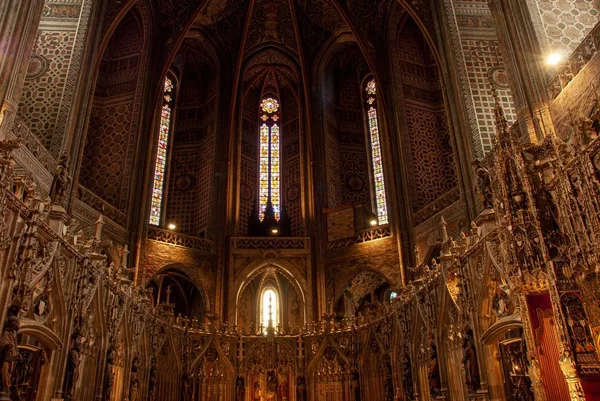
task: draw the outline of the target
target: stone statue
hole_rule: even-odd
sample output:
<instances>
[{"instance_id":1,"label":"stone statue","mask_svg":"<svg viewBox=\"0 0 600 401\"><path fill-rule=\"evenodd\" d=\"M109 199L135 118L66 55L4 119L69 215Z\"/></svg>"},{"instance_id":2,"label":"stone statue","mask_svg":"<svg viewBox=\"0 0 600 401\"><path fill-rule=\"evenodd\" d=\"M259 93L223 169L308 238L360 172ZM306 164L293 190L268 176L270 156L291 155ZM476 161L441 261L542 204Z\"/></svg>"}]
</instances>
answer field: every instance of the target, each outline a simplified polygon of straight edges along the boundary
<instances>
[{"instance_id":1,"label":"stone statue","mask_svg":"<svg viewBox=\"0 0 600 401\"><path fill-rule=\"evenodd\" d=\"M279 401L287 401L288 399L288 384L286 379L284 378L282 382L279 386Z\"/></svg>"},{"instance_id":2,"label":"stone statue","mask_svg":"<svg viewBox=\"0 0 600 401\"><path fill-rule=\"evenodd\" d=\"M267 372L267 392L266 390L268 400L277 400L277 375L275 371L271 371Z\"/></svg>"},{"instance_id":3,"label":"stone statue","mask_svg":"<svg viewBox=\"0 0 600 401\"><path fill-rule=\"evenodd\" d=\"M413 382L412 377L412 367L409 354L405 353L402 361L403 371L403 389L406 396L408 400L412 399L414 392Z\"/></svg>"},{"instance_id":4,"label":"stone statue","mask_svg":"<svg viewBox=\"0 0 600 401\"><path fill-rule=\"evenodd\" d=\"M148 397L148 401L154 401L156 395L156 391L158 382L156 362L155 358L152 358L151 365L149 373Z\"/></svg>"},{"instance_id":5,"label":"stone statue","mask_svg":"<svg viewBox=\"0 0 600 401\"><path fill-rule=\"evenodd\" d=\"M254 389L253 400L256 401L262 401L262 395L259 382L257 380L254 384Z\"/></svg>"},{"instance_id":6,"label":"stone statue","mask_svg":"<svg viewBox=\"0 0 600 401\"><path fill-rule=\"evenodd\" d=\"M439 373L439 366L437 357L437 353L435 344L430 343L430 359L428 371L428 379L429 383L430 391L433 396L439 395L441 391L441 383Z\"/></svg>"},{"instance_id":7,"label":"stone statue","mask_svg":"<svg viewBox=\"0 0 600 401\"><path fill-rule=\"evenodd\" d=\"M296 401L306 401L307 399L307 391L305 377L300 375L297 379L296 396Z\"/></svg>"},{"instance_id":8,"label":"stone statue","mask_svg":"<svg viewBox=\"0 0 600 401\"><path fill-rule=\"evenodd\" d=\"M482 196L484 209L493 209L493 196L492 192L490 175L488 170L477 160L473 164L475 169L477 186Z\"/></svg>"},{"instance_id":9,"label":"stone statue","mask_svg":"<svg viewBox=\"0 0 600 401\"><path fill-rule=\"evenodd\" d=\"M245 399L245 387L244 378L239 376L236 380L236 390L235 401L244 401Z\"/></svg>"},{"instance_id":10,"label":"stone statue","mask_svg":"<svg viewBox=\"0 0 600 401\"><path fill-rule=\"evenodd\" d=\"M72 334L71 339L70 349L68 357L67 366L65 377L64 392L66 399L73 399L79 376L79 367L81 360L80 354L81 336L79 328L75 328Z\"/></svg>"},{"instance_id":11,"label":"stone statue","mask_svg":"<svg viewBox=\"0 0 600 401\"><path fill-rule=\"evenodd\" d=\"M386 355L384 364L383 369L384 367L384 371L385 383L384 381L385 399L387 401L394 401L394 389L392 377L392 371L389 356Z\"/></svg>"},{"instance_id":12,"label":"stone statue","mask_svg":"<svg viewBox=\"0 0 600 401\"><path fill-rule=\"evenodd\" d=\"M129 401L138 401L139 399L140 378L138 373L139 365L139 361L138 357L135 357L132 362L132 365L130 381L130 392Z\"/></svg>"},{"instance_id":13,"label":"stone statue","mask_svg":"<svg viewBox=\"0 0 600 401\"><path fill-rule=\"evenodd\" d=\"M50 190L49 195L52 204L57 205L61 205L64 199L65 194L72 180L68 173L69 157L67 153L63 152L60 157L58 164L55 171L53 181Z\"/></svg>"},{"instance_id":14,"label":"stone statue","mask_svg":"<svg viewBox=\"0 0 600 401\"><path fill-rule=\"evenodd\" d=\"M106 361L105 394L106 399L110 400L111 396L112 390L114 383L114 378L113 365L115 362L115 352L114 348L111 343L108 348L107 353Z\"/></svg>"},{"instance_id":15,"label":"stone statue","mask_svg":"<svg viewBox=\"0 0 600 401\"><path fill-rule=\"evenodd\" d=\"M182 378L183 386L182 397L182 401L191 401L192 399L192 386L190 374L184 373Z\"/></svg>"},{"instance_id":16,"label":"stone statue","mask_svg":"<svg viewBox=\"0 0 600 401\"><path fill-rule=\"evenodd\" d=\"M472 330L468 329L464 336L463 343L464 355L462 360L465 372L467 388L468 388L469 392L474 393L480 388L480 381L478 365Z\"/></svg>"},{"instance_id":17,"label":"stone statue","mask_svg":"<svg viewBox=\"0 0 600 401\"><path fill-rule=\"evenodd\" d=\"M353 401L360 401L361 399L361 393L359 381L359 373L356 371L354 371L351 376L351 385L350 383L351 399Z\"/></svg>"},{"instance_id":18,"label":"stone statue","mask_svg":"<svg viewBox=\"0 0 600 401\"><path fill-rule=\"evenodd\" d=\"M17 338L17 334L19 327L19 317L18 319L19 307L12 306L8 309L7 318L0 339L0 358L1 376L2 376L0 392L10 392L12 381L12 374L15 362L21 359L18 347Z\"/></svg>"}]
</instances>

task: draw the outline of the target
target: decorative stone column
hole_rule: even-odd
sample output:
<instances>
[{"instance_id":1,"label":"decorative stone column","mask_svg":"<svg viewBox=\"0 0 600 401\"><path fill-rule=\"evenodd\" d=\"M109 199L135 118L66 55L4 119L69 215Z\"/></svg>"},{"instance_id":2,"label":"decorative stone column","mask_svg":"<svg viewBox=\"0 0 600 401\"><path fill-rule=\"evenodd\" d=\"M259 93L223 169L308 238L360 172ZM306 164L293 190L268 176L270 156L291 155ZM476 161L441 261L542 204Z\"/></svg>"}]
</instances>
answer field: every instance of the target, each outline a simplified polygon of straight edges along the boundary
<instances>
[{"instance_id":1,"label":"decorative stone column","mask_svg":"<svg viewBox=\"0 0 600 401\"><path fill-rule=\"evenodd\" d=\"M570 401L585 401L585 397L581 382L577 374L576 366L572 356L571 356L569 352L565 352L559 361L561 370L565 377L569 390Z\"/></svg>"},{"instance_id":2,"label":"decorative stone column","mask_svg":"<svg viewBox=\"0 0 600 401\"><path fill-rule=\"evenodd\" d=\"M12 129L21 94L28 61L32 51L43 7L44 0L3 0L0 4L0 139L4 138Z\"/></svg>"},{"instance_id":3,"label":"decorative stone column","mask_svg":"<svg viewBox=\"0 0 600 401\"><path fill-rule=\"evenodd\" d=\"M554 127L549 110L549 94L546 86L547 76L541 61L543 59L540 46L525 0L489 0L489 2L503 55L505 57L508 76L514 98L518 121L521 127L524 142L537 143L554 131Z\"/></svg>"}]
</instances>

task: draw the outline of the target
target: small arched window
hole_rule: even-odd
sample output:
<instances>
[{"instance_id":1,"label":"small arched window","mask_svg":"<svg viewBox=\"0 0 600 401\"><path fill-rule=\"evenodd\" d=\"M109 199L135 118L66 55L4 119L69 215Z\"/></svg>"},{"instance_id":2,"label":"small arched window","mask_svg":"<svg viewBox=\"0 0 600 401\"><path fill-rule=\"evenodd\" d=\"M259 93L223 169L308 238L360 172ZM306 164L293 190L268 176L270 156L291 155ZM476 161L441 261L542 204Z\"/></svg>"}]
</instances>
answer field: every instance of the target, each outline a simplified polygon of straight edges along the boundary
<instances>
[{"instance_id":1,"label":"small arched window","mask_svg":"<svg viewBox=\"0 0 600 401\"><path fill-rule=\"evenodd\" d=\"M377 219L377 224L382 225L388 223L388 216L382 157L377 110L377 94L376 83L374 79L368 80L365 88L366 102L366 109L368 120L368 134L371 151L370 155L372 164L374 189Z\"/></svg>"},{"instance_id":2,"label":"small arched window","mask_svg":"<svg viewBox=\"0 0 600 401\"><path fill-rule=\"evenodd\" d=\"M169 137L171 132L171 126L173 110L175 85L173 79L167 76L164 82L160 119L158 141L153 179L151 206L149 221L151 225L159 226L161 222L166 169L167 163Z\"/></svg>"},{"instance_id":3,"label":"small arched window","mask_svg":"<svg viewBox=\"0 0 600 401\"><path fill-rule=\"evenodd\" d=\"M263 332L266 333L268 327L276 328L279 322L279 298L277 292L272 288L268 288L263 291L260 302L260 311L261 321L263 328Z\"/></svg>"}]
</instances>

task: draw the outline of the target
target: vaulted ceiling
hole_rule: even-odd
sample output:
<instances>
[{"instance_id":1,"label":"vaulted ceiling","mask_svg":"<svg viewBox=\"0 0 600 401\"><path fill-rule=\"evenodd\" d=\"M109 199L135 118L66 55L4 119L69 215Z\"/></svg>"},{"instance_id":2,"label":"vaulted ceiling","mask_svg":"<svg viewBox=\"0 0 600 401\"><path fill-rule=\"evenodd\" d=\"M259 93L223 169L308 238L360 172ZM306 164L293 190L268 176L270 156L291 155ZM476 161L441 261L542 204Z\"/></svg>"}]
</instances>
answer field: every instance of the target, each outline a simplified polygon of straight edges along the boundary
<instances>
[{"instance_id":1,"label":"vaulted ceiling","mask_svg":"<svg viewBox=\"0 0 600 401\"><path fill-rule=\"evenodd\" d=\"M195 40L196 48L215 57L214 63L233 72L262 49L269 47L279 50L305 68L309 68L325 45L340 33L347 33L353 35L368 62L374 67L381 56L381 44L386 40L386 26L394 15L407 13L413 17L430 38L434 38L432 15L428 0L118 0L108 2L104 29L109 31L121 15L137 3L139 7L146 10L148 22L147 32L154 37L153 41L158 44L163 73L169 66L185 41L189 47L191 37Z\"/></svg>"}]
</instances>

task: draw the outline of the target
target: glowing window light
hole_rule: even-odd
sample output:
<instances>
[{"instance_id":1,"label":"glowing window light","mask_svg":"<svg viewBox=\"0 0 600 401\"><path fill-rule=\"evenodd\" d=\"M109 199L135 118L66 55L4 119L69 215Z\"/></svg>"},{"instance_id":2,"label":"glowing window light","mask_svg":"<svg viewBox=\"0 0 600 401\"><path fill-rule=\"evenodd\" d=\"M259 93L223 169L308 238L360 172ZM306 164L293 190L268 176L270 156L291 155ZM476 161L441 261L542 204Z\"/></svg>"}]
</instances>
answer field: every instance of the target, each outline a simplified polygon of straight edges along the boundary
<instances>
[{"instance_id":1,"label":"glowing window light","mask_svg":"<svg viewBox=\"0 0 600 401\"><path fill-rule=\"evenodd\" d=\"M278 314L279 310L277 293L272 289L268 289L263 292L261 303L261 309L262 325L266 333L266 328L270 326L269 322L271 319L271 327L276 328L278 323Z\"/></svg>"},{"instance_id":2,"label":"glowing window light","mask_svg":"<svg viewBox=\"0 0 600 401\"><path fill-rule=\"evenodd\" d=\"M263 100L260 105L260 118L263 122L260 127L259 180L259 214L262 221L270 198L273 207L275 218L279 220L281 206L280 187L280 172L281 168L280 157L280 130L278 122L280 118L279 113L280 104L275 98L268 97Z\"/></svg>"},{"instance_id":3,"label":"glowing window light","mask_svg":"<svg viewBox=\"0 0 600 401\"><path fill-rule=\"evenodd\" d=\"M382 155L380 142L376 104L376 84L374 80L370 80L367 85L366 89L368 112L369 135L371 147L371 153L376 204L378 225L388 224L388 216L383 169Z\"/></svg>"},{"instance_id":4,"label":"glowing window light","mask_svg":"<svg viewBox=\"0 0 600 401\"><path fill-rule=\"evenodd\" d=\"M166 164L167 160L167 150L172 112L173 95L174 85L170 78L165 78L163 94L163 99L161 111L161 117L159 131L159 135L153 181L150 218L148 223L159 226L161 218L165 177Z\"/></svg>"},{"instance_id":5,"label":"glowing window light","mask_svg":"<svg viewBox=\"0 0 600 401\"><path fill-rule=\"evenodd\" d=\"M390 292L390 300L392 300L396 298L397 298L397 293L395 292Z\"/></svg>"}]
</instances>

